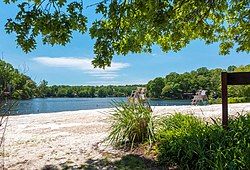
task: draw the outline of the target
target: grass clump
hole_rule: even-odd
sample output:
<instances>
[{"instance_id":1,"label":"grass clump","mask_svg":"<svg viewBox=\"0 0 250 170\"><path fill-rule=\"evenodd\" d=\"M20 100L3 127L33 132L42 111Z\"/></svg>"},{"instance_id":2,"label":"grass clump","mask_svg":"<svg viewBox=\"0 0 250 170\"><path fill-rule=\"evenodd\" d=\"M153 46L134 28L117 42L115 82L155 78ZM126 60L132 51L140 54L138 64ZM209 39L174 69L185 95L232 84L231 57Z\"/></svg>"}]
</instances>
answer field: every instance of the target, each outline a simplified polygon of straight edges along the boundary
<instances>
[{"instance_id":1,"label":"grass clump","mask_svg":"<svg viewBox=\"0 0 250 170\"><path fill-rule=\"evenodd\" d=\"M112 122L111 127L111 131L107 139L112 145L119 146L124 145L133 148L134 144L140 144L138 143L148 142L151 144L154 140L154 130L152 112L147 108L146 108L141 104L130 104L114 102L115 109L111 115L111 120Z\"/></svg>"},{"instance_id":2,"label":"grass clump","mask_svg":"<svg viewBox=\"0 0 250 170\"><path fill-rule=\"evenodd\" d=\"M250 102L250 97L229 97L228 99L228 103L245 103ZM221 104L222 103L222 99L220 98L215 99L211 98L210 100L209 98L209 104Z\"/></svg>"},{"instance_id":3,"label":"grass clump","mask_svg":"<svg viewBox=\"0 0 250 170\"><path fill-rule=\"evenodd\" d=\"M164 118L157 133L158 149L158 159L160 163L170 166L177 166L181 169L250 169L250 114L244 116L242 115L235 119L231 119L229 122L229 128L227 131L222 128L221 125L217 124L208 125L203 121L193 116L189 115L176 114L171 116Z\"/></svg>"}]
</instances>

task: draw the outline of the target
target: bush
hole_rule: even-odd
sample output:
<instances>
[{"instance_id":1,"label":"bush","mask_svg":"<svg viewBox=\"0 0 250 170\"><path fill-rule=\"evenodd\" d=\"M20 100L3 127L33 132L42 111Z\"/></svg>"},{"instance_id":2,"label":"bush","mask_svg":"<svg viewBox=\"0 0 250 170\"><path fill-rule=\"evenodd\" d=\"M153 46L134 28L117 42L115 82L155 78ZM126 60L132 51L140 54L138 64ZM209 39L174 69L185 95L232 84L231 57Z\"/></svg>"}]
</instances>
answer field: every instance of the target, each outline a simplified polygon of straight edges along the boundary
<instances>
[{"instance_id":1,"label":"bush","mask_svg":"<svg viewBox=\"0 0 250 170\"><path fill-rule=\"evenodd\" d=\"M229 97L228 100L229 103L239 103L250 102L250 98L244 97Z\"/></svg>"},{"instance_id":2,"label":"bush","mask_svg":"<svg viewBox=\"0 0 250 170\"><path fill-rule=\"evenodd\" d=\"M209 100L209 104L221 104L222 103L222 99L221 98L217 98L217 99L212 98L210 99Z\"/></svg>"},{"instance_id":3,"label":"bush","mask_svg":"<svg viewBox=\"0 0 250 170\"><path fill-rule=\"evenodd\" d=\"M111 131L107 139L112 145L119 146L123 145L130 146L131 148L136 144L137 144L148 141L150 142L150 144L154 141L154 137L153 120L151 111L147 108L140 104L135 105L133 104L130 105L125 103L120 103L114 102L115 107L114 111L111 115L111 120L112 122L111 127Z\"/></svg>"},{"instance_id":4,"label":"bush","mask_svg":"<svg viewBox=\"0 0 250 170\"><path fill-rule=\"evenodd\" d=\"M250 102L250 98L248 97L229 97L228 99L228 103L243 103ZM215 99L211 98L213 99L209 99L209 104L221 104L222 103L222 99L220 98Z\"/></svg>"},{"instance_id":5,"label":"bush","mask_svg":"<svg viewBox=\"0 0 250 170\"><path fill-rule=\"evenodd\" d=\"M170 166L177 166L181 169L250 169L250 114L243 116L242 115L235 119L231 119L229 122L229 130L227 131L222 128L221 125L217 124L208 125L197 118L193 116L177 114L166 118L162 121L161 127L157 133L157 139L159 142L158 147L158 159L160 163Z\"/></svg>"}]
</instances>

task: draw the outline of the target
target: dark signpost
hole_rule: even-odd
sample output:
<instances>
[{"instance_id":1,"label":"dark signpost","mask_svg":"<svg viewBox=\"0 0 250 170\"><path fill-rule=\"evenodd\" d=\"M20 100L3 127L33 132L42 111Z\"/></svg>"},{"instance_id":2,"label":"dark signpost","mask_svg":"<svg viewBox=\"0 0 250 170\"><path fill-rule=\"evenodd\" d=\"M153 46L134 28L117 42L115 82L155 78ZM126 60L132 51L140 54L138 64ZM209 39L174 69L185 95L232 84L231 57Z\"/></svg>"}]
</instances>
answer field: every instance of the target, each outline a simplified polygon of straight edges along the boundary
<instances>
[{"instance_id":1,"label":"dark signpost","mask_svg":"<svg viewBox=\"0 0 250 170\"><path fill-rule=\"evenodd\" d=\"M250 72L238 72L232 73L222 72L221 75L221 79L222 97L222 124L225 129L227 128L228 124L228 100L227 96L228 94L227 89L227 85L245 85L250 84Z\"/></svg>"}]
</instances>

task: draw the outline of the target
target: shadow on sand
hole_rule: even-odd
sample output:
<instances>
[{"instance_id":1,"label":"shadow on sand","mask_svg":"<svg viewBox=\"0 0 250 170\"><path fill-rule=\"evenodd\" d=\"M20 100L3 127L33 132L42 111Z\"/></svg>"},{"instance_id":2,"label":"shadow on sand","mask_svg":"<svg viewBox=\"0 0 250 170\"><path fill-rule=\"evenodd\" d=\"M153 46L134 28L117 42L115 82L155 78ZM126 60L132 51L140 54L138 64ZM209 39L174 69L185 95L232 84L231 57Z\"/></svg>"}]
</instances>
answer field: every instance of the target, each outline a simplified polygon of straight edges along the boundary
<instances>
[{"instance_id":1,"label":"shadow on sand","mask_svg":"<svg viewBox=\"0 0 250 170\"><path fill-rule=\"evenodd\" d=\"M115 169L120 170L142 170L146 169L155 170L160 170L169 169L158 165L155 161L146 158L139 155L130 154L125 156L124 156L120 159L116 161L110 161L107 159L95 159L97 160L90 159L85 162L85 164L79 166L77 165L71 165L67 163L68 162L58 165L60 166L50 165L46 165L41 169L44 170L57 170L61 169L66 170L77 170L81 169L88 170L98 170L102 169L111 170Z\"/></svg>"}]
</instances>

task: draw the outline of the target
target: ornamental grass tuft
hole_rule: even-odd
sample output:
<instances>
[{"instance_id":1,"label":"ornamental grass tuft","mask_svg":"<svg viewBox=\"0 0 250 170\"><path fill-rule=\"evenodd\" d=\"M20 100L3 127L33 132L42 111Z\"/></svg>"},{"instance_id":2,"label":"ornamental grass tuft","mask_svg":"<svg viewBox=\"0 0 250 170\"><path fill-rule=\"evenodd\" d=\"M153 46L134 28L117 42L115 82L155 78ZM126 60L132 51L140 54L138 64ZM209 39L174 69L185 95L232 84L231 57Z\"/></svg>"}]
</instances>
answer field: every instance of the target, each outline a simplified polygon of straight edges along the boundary
<instances>
[{"instance_id":1,"label":"ornamental grass tuft","mask_svg":"<svg viewBox=\"0 0 250 170\"><path fill-rule=\"evenodd\" d=\"M116 102L114 102L115 109L114 110L111 114L111 130L109 135L107 139L112 145L117 146L124 146L131 147L131 149L136 145L144 142L148 142L151 144L154 140L155 139L154 134L154 130L152 112L141 104L129 104L121 102L122 103Z\"/></svg>"}]
</instances>

